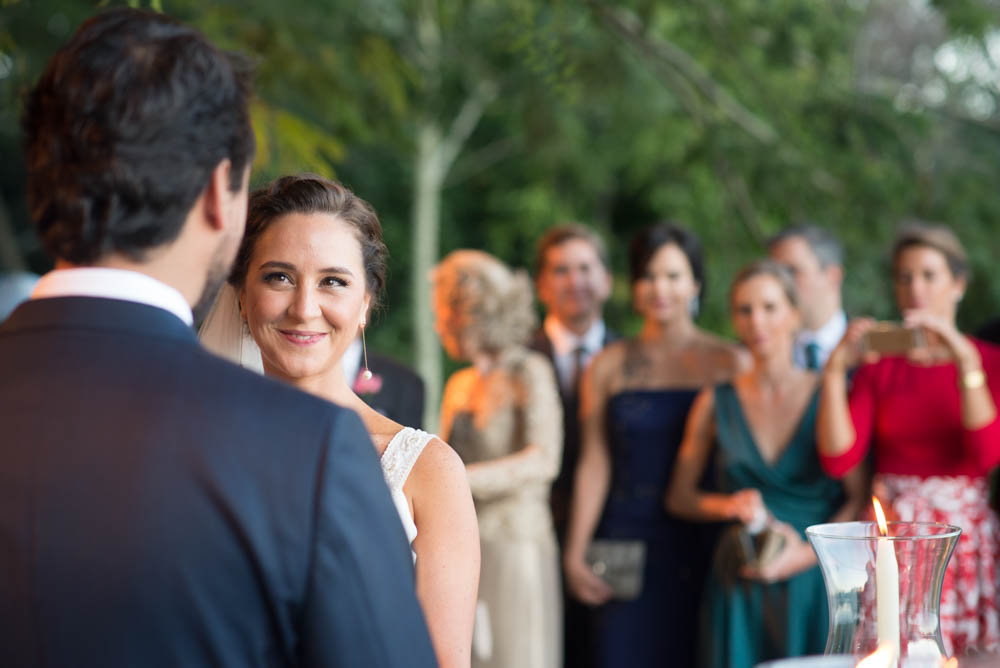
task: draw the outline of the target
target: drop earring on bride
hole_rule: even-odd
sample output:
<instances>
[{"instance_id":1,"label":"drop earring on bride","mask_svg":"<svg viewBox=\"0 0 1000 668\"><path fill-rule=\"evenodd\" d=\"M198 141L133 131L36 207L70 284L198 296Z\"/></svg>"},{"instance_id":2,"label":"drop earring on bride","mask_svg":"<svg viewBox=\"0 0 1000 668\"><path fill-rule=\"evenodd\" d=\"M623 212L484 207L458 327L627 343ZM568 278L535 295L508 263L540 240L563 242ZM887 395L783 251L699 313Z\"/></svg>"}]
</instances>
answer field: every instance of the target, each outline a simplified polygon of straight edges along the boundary
<instances>
[{"instance_id":1,"label":"drop earring on bride","mask_svg":"<svg viewBox=\"0 0 1000 668\"><path fill-rule=\"evenodd\" d=\"M363 370L361 374L362 379L366 381L370 380L373 376L373 374L368 366L367 353L365 338L365 323L362 321L361 328L361 332L363 355Z\"/></svg>"}]
</instances>

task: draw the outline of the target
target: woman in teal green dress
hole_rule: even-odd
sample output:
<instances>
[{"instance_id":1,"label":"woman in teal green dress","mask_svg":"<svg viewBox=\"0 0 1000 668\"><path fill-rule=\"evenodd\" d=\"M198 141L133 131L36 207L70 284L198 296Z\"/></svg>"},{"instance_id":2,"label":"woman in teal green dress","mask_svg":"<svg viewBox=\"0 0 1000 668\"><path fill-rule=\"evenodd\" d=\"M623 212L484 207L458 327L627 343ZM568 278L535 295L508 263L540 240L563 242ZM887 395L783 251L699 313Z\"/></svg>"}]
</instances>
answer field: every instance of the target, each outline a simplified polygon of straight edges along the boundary
<instances>
[{"instance_id":1,"label":"woman in teal green dress","mask_svg":"<svg viewBox=\"0 0 1000 668\"><path fill-rule=\"evenodd\" d=\"M803 530L812 524L853 519L866 501L866 485L860 473L839 483L828 478L819 466L815 438L818 376L793 365L792 346L800 321L794 280L785 268L767 259L748 265L734 280L730 294L733 327L753 358L752 369L727 383L702 391L692 407L668 495L668 509L675 514L693 520L735 522L717 548L703 606L702 665L712 668L749 668L764 660L824 652L828 626L828 608L822 576ZM773 537L757 545L784 545L781 551L761 550L760 561L748 560L744 549L750 533ZM720 493L708 493L697 488L714 449Z\"/></svg>"}]
</instances>

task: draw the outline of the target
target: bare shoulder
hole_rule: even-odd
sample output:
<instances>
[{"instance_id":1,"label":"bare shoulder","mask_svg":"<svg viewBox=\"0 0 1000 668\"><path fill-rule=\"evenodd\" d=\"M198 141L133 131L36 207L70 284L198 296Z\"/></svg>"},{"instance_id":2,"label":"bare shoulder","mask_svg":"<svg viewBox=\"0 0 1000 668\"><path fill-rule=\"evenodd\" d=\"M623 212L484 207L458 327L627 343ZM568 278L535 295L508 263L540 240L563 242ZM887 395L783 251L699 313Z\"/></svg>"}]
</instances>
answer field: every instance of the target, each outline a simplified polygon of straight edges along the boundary
<instances>
[{"instance_id":1,"label":"bare shoulder","mask_svg":"<svg viewBox=\"0 0 1000 668\"><path fill-rule=\"evenodd\" d=\"M475 384L477 376L475 369L470 366L459 370L453 373L447 380L444 390L444 397L446 398L453 394L461 395L468 391Z\"/></svg>"},{"instance_id":2,"label":"bare shoulder","mask_svg":"<svg viewBox=\"0 0 1000 668\"><path fill-rule=\"evenodd\" d=\"M454 498L456 495L463 496L470 495L465 466L458 454L447 444L439 438L433 437L428 442L415 462L405 486L417 505L423 500Z\"/></svg>"},{"instance_id":3,"label":"bare shoulder","mask_svg":"<svg viewBox=\"0 0 1000 668\"><path fill-rule=\"evenodd\" d=\"M703 358L712 376L719 381L731 378L749 368L750 361L748 353L742 346L711 333L702 331L699 337L699 347Z\"/></svg>"},{"instance_id":4,"label":"bare shoulder","mask_svg":"<svg viewBox=\"0 0 1000 668\"><path fill-rule=\"evenodd\" d=\"M690 410L690 414L703 416L707 413L711 413L714 409L715 394L714 387L706 387L699 392L694 401Z\"/></svg>"},{"instance_id":5,"label":"bare shoulder","mask_svg":"<svg viewBox=\"0 0 1000 668\"><path fill-rule=\"evenodd\" d=\"M714 411L715 393L713 387L707 387L700 391L695 399L689 412L686 433L690 436L705 438L709 437L714 427Z\"/></svg>"},{"instance_id":6,"label":"bare shoulder","mask_svg":"<svg viewBox=\"0 0 1000 668\"><path fill-rule=\"evenodd\" d=\"M458 370L451 374L448 380L448 385L460 385L464 383L472 382L476 374L475 370L471 365Z\"/></svg>"},{"instance_id":7,"label":"bare shoulder","mask_svg":"<svg viewBox=\"0 0 1000 668\"><path fill-rule=\"evenodd\" d=\"M595 375L604 376L620 368L626 358L629 341L625 339L619 339L609 344L600 351L592 360L590 367Z\"/></svg>"},{"instance_id":8,"label":"bare shoulder","mask_svg":"<svg viewBox=\"0 0 1000 668\"><path fill-rule=\"evenodd\" d=\"M391 441L404 427L400 424L363 404L356 409L360 416L379 456L383 454Z\"/></svg>"}]
</instances>

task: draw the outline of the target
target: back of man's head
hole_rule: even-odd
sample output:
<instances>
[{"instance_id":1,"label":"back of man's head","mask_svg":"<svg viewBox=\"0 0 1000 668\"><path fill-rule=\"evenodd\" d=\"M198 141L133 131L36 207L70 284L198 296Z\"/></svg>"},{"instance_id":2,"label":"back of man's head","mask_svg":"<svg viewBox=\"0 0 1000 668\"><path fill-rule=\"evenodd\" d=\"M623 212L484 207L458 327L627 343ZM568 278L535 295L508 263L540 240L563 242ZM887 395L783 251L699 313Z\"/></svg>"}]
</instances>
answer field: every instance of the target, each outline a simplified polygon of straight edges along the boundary
<instances>
[{"instance_id":1,"label":"back of man's head","mask_svg":"<svg viewBox=\"0 0 1000 668\"><path fill-rule=\"evenodd\" d=\"M160 14L129 9L119 9L101 13L84 23L69 42L55 54L26 102L22 123L25 132L29 213L49 254L74 264L87 265L113 253L141 262L148 251L176 239L193 204L210 181L214 167L227 158L231 164L229 187L235 192L242 186L245 170L255 151L248 107L251 68L237 56L219 51L199 32Z\"/></svg>"}]
</instances>

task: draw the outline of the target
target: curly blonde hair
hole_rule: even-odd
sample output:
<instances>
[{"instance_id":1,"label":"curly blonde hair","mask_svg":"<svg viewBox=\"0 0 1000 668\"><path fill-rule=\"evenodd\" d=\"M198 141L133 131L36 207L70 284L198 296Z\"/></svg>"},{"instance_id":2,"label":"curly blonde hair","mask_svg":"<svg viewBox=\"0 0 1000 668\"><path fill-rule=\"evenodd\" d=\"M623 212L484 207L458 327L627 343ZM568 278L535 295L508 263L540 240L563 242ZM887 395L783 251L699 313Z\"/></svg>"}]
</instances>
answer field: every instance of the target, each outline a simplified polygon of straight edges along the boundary
<instances>
[{"instance_id":1,"label":"curly blonde hair","mask_svg":"<svg viewBox=\"0 0 1000 668\"><path fill-rule=\"evenodd\" d=\"M525 343L537 325L537 320L533 305L533 292L530 278L524 270L513 271L492 255L478 250L457 250L447 255L431 272L436 305L450 311L450 321L461 330L462 335L472 337L483 350L496 352L511 346Z\"/></svg>"}]
</instances>

